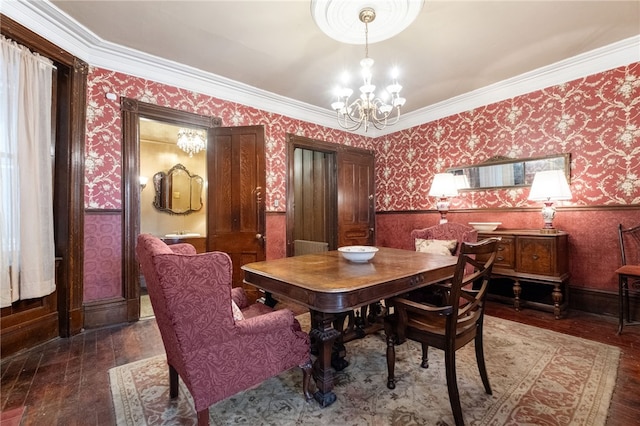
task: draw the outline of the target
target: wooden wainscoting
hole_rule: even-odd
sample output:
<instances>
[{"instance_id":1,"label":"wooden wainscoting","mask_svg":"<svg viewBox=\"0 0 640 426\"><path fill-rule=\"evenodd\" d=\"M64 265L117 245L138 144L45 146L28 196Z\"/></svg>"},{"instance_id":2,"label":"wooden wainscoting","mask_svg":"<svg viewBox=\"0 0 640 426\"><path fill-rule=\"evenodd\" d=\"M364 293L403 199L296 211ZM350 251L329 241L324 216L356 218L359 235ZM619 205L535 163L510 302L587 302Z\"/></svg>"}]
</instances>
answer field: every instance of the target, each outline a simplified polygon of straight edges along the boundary
<instances>
[{"instance_id":1,"label":"wooden wainscoting","mask_svg":"<svg viewBox=\"0 0 640 426\"><path fill-rule=\"evenodd\" d=\"M609 291L591 289L569 286L569 308L596 314L612 316L617 318L618 314L618 293ZM636 293L630 291L630 306L632 319L640 320L640 296Z\"/></svg>"},{"instance_id":2,"label":"wooden wainscoting","mask_svg":"<svg viewBox=\"0 0 640 426\"><path fill-rule=\"evenodd\" d=\"M38 298L17 301L1 310L0 331L0 352L3 357L13 354L24 349L30 348L59 336L59 316L56 290L52 294ZM60 259L56 259L55 279L57 288Z\"/></svg>"}]
</instances>

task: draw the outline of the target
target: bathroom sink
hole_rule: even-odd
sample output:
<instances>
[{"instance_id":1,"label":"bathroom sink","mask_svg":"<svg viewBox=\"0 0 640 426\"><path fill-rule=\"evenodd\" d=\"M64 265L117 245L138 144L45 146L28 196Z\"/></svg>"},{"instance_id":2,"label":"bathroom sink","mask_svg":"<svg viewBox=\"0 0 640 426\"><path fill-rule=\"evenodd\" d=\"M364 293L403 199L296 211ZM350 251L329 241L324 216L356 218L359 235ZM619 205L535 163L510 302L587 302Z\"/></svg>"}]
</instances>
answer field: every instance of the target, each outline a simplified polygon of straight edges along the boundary
<instances>
[{"instance_id":1,"label":"bathroom sink","mask_svg":"<svg viewBox=\"0 0 640 426\"><path fill-rule=\"evenodd\" d=\"M202 235L198 233L172 233L170 234L165 234L165 238L179 239L184 238L188 238L199 237Z\"/></svg>"}]
</instances>

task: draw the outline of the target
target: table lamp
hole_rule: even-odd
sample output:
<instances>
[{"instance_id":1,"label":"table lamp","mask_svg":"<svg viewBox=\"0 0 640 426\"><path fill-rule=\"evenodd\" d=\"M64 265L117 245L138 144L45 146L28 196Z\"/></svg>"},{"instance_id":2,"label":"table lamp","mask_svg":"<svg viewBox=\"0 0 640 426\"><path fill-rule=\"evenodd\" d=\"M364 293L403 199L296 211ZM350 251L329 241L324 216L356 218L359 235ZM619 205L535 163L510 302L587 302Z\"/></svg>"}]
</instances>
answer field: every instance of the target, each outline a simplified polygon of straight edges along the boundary
<instances>
[{"instance_id":1,"label":"table lamp","mask_svg":"<svg viewBox=\"0 0 640 426\"><path fill-rule=\"evenodd\" d=\"M450 198L458 195L455 177L450 173L439 173L435 175L428 196L437 197L436 207L441 216L439 224L448 223L446 217L450 204Z\"/></svg>"},{"instance_id":2,"label":"table lamp","mask_svg":"<svg viewBox=\"0 0 640 426\"><path fill-rule=\"evenodd\" d=\"M557 229L553 227L553 221L556 210L554 206L554 201L561 200L568 200L572 198L570 188L563 170L551 170L549 171L540 171L535 174L528 199L534 201L541 201L545 204L542 209L542 214L544 222L544 227L539 231L542 233L557 233Z\"/></svg>"}]
</instances>

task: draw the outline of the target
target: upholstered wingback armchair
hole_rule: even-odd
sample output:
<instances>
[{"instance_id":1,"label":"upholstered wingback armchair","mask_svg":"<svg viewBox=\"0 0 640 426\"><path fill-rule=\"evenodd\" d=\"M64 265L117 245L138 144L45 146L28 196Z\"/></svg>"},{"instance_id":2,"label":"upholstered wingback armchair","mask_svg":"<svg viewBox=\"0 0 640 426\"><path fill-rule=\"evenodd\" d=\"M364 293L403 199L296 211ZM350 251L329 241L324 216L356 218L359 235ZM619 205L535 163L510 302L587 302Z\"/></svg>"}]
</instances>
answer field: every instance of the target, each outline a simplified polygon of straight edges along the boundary
<instances>
[{"instance_id":1,"label":"upholstered wingback armchair","mask_svg":"<svg viewBox=\"0 0 640 426\"><path fill-rule=\"evenodd\" d=\"M473 227L458 223L452 222L448 222L443 224L439 224L434 226L422 229L416 229L411 232L411 238L414 243L415 239L432 240L457 240L457 243L455 247L452 251L452 255L459 255L462 246L461 242L472 243L477 242L478 232Z\"/></svg>"},{"instance_id":2,"label":"upholstered wingback armchair","mask_svg":"<svg viewBox=\"0 0 640 426\"><path fill-rule=\"evenodd\" d=\"M172 398L178 396L178 377L182 378L193 398L198 417L198 424L208 424L208 410L209 406L238 392L249 388L292 367L299 366L303 369L303 393L308 400L312 398L308 388L311 371L309 335L304 332L290 310L284 309L275 311L259 302L250 306L242 288L232 288L232 264L228 254L220 252L197 253L190 244L167 245L161 240L149 234L143 234L138 237L136 250L166 352L170 381L170 394Z\"/></svg>"},{"instance_id":3,"label":"upholstered wingback armchair","mask_svg":"<svg viewBox=\"0 0 640 426\"><path fill-rule=\"evenodd\" d=\"M459 223L451 222L444 223L421 229L413 229L410 235L416 251L459 256L463 243L477 243L478 233L473 227ZM447 280L440 285L428 286L418 291L414 292L414 296L420 295L423 301L440 305L449 297L449 292L450 286ZM468 267L468 273L472 273L472 269Z\"/></svg>"}]
</instances>

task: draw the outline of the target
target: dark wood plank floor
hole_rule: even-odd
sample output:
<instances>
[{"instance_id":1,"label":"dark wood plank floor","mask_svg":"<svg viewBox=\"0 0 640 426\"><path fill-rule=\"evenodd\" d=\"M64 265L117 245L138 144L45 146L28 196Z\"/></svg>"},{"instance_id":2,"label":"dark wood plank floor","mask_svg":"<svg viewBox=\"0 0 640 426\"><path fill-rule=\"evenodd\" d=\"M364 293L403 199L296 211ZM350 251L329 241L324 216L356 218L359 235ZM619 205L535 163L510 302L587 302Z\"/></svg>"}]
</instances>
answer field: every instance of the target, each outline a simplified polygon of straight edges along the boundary
<instances>
[{"instance_id":1,"label":"dark wood plank floor","mask_svg":"<svg viewBox=\"0 0 640 426\"><path fill-rule=\"evenodd\" d=\"M108 372L110 368L163 353L163 347L155 321L151 319L130 324L88 331L68 339L57 339L34 349L3 359L1 365L1 407L3 411L25 405L26 410L22 425L115 425L114 412L109 385ZM608 426L640 425L640 327L626 328L621 336L616 335L616 319L570 310L562 320L555 320L550 313L532 310L514 311L510 306L490 301L487 314L605 343L620 347L622 352L616 385L609 412Z\"/></svg>"}]
</instances>

